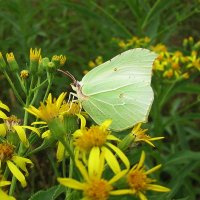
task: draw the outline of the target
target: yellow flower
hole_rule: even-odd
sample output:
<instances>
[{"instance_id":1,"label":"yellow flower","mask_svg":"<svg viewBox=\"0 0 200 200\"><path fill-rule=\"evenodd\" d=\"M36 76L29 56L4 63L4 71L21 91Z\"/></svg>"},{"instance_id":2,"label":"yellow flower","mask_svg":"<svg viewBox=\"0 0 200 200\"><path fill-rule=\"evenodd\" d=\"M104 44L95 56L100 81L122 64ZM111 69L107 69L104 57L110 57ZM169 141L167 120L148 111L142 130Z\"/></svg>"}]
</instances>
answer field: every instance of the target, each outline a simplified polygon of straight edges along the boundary
<instances>
[{"instance_id":1,"label":"yellow flower","mask_svg":"<svg viewBox=\"0 0 200 200\"><path fill-rule=\"evenodd\" d=\"M103 63L103 59L102 56L98 56L95 60L95 62L98 66L99 65Z\"/></svg>"},{"instance_id":2,"label":"yellow flower","mask_svg":"<svg viewBox=\"0 0 200 200\"><path fill-rule=\"evenodd\" d=\"M24 126L20 125L20 121L16 116L12 115L9 117L6 116L6 119L5 116L0 114L0 118L3 119L4 119L4 123L1 123L0 126L0 136L6 137L5 136L8 134L13 133L17 133L18 136L21 141L24 145L29 146L29 144L28 140L26 136L26 133L24 129L28 129L34 132L39 135L40 135L40 132L34 127L28 126Z\"/></svg>"},{"instance_id":3,"label":"yellow flower","mask_svg":"<svg viewBox=\"0 0 200 200\"><path fill-rule=\"evenodd\" d=\"M0 166L2 166L2 164L6 163L11 172L21 184L24 188L27 184L25 177L21 171L20 170L20 169L25 172L25 175L28 176L28 171L26 167L26 164L30 164L32 167L33 165L32 161L26 158L15 155L14 148L15 150L14 146L8 143L1 143L0 146Z\"/></svg>"},{"instance_id":4,"label":"yellow flower","mask_svg":"<svg viewBox=\"0 0 200 200\"><path fill-rule=\"evenodd\" d=\"M61 67L65 64L66 60L66 56L60 55L59 56L55 55L52 57L52 61L56 66L57 67Z\"/></svg>"},{"instance_id":5,"label":"yellow flower","mask_svg":"<svg viewBox=\"0 0 200 200\"><path fill-rule=\"evenodd\" d=\"M146 131L148 131L148 129L142 129L141 127L142 123L138 123L140 124L135 125L131 132L135 137L134 142L145 142L151 146L155 147L155 145L150 141L161 140L159 139L164 139L164 137L157 137L151 138L148 134L147 136Z\"/></svg>"},{"instance_id":6,"label":"yellow flower","mask_svg":"<svg viewBox=\"0 0 200 200\"><path fill-rule=\"evenodd\" d=\"M199 59L198 55L196 51L192 51L191 56L188 57L189 64L186 66L189 68L193 67L199 70L200 70L200 57Z\"/></svg>"},{"instance_id":7,"label":"yellow flower","mask_svg":"<svg viewBox=\"0 0 200 200\"><path fill-rule=\"evenodd\" d=\"M12 184L11 183L10 181L0 180L0 199L3 200L15 200L15 198L6 194L1 188L2 187Z\"/></svg>"},{"instance_id":8,"label":"yellow flower","mask_svg":"<svg viewBox=\"0 0 200 200\"><path fill-rule=\"evenodd\" d=\"M32 49L31 47L30 52L30 61L35 61L39 62L39 61L41 57L41 49L36 49L38 48Z\"/></svg>"},{"instance_id":9,"label":"yellow flower","mask_svg":"<svg viewBox=\"0 0 200 200\"><path fill-rule=\"evenodd\" d=\"M27 70L22 70L20 73L20 77L23 79L27 79L29 76L29 71Z\"/></svg>"},{"instance_id":10,"label":"yellow flower","mask_svg":"<svg viewBox=\"0 0 200 200\"><path fill-rule=\"evenodd\" d=\"M52 130L49 126L53 123L54 122L59 123L64 124L65 117L74 115L80 113L80 105L77 103L65 103L64 99L67 93L61 93L57 100L55 98L54 101L51 94L49 94L47 99L46 102L46 106L43 102L38 109L33 106L28 107L30 108L25 108L27 111L39 118L43 120L44 121L33 122L32 125L42 125L44 126L40 128L50 128L42 134L42 138L48 138L52 137ZM56 155L58 162L62 161L65 151L65 149L63 145L59 140L58 143L57 151ZM64 138L68 135L62 135L61 131L60 134L56 135L55 134L54 132L54 136L63 136ZM55 138L58 139L58 138L59 137Z\"/></svg>"},{"instance_id":11,"label":"yellow flower","mask_svg":"<svg viewBox=\"0 0 200 200\"><path fill-rule=\"evenodd\" d=\"M167 52L167 47L165 45L161 44L157 44L157 45L151 47L152 50L157 53L163 52Z\"/></svg>"},{"instance_id":12,"label":"yellow flower","mask_svg":"<svg viewBox=\"0 0 200 200\"><path fill-rule=\"evenodd\" d=\"M77 113L80 111L80 107L78 104L74 103L75 104L66 103L64 100L65 97L67 93L63 93L65 92L61 93L57 100L52 98L51 92L49 95L46 101L46 106L45 104L41 102L40 104L41 104L39 108L38 109L33 106L28 107L30 108L25 108L28 112L34 115L38 118L42 119L43 121L48 122L56 118L58 118L66 114L72 114Z\"/></svg>"},{"instance_id":13,"label":"yellow flower","mask_svg":"<svg viewBox=\"0 0 200 200\"><path fill-rule=\"evenodd\" d=\"M168 70L163 73L163 75L164 77L171 78L174 74L173 70L171 69Z\"/></svg>"},{"instance_id":14,"label":"yellow flower","mask_svg":"<svg viewBox=\"0 0 200 200\"><path fill-rule=\"evenodd\" d=\"M118 195L120 193L127 194L131 194L136 195L142 200L147 200L146 196L143 194L148 190L150 190L158 192L169 192L170 190L170 189L159 185L153 184L152 183L156 182L156 180L148 177L148 175L159 169L161 166L162 165L158 165L146 171L144 165L145 155L144 150L141 155L141 157L139 163L133 166L130 170L127 175L127 181L130 188L131 189L125 189L113 191L112 194Z\"/></svg>"},{"instance_id":15,"label":"yellow flower","mask_svg":"<svg viewBox=\"0 0 200 200\"><path fill-rule=\"evenodd\" d=\"M39 135L40 135L39 130L34 127L28 126L24 126L20 125L20 121L16 116L12 115L9 118L4 112L0 111L0 119L3 119L4 121L4 123L1 123L0 126L0 136L6 137L5 136L8 134L12 132L17 134L19 138L24 144L24 145L28 146L29 144L28 140L26 136L25 130L23 129L28 129L34 132ZM8 111L10 111L9 110L8 106L7 106L0 101L0 108L2 108Z\"/></svg>"},{"instance_id":16,"label":"yellow flower","mask_svg":"<svg viewBox=\"0 0 200 200\"><path fill-rule=\"evenodd\" d=\"M11 52L12 53L7 53L6 55L7 61L10 67L10 70L14 72L18 70L19 68L19 67L15 59L15 57L13 53Z\"/></svg>"},{"instance_id":17,"label":"yellow flower","mask_svg":"<svg viewBox=\"0 0 200 200\"><path fill-rule=\"evenodd\" d=\"M75 154L78 158L79 155L86 163L87 161L87 156L92 149L97 147L100 151L105 153L105 158L108 164L115 174L121 171L120 166L116 157L116 155L118 156L125 165L127 169L130 167L129 161L128 160L124 153L117 147L110 142L113 141L120 141L118 138L111 134L111 131L108 130L109 125L111 124L111 120L107 120L100 125L101 126L95 125L93 125L89 128L85 128L86 122L85 118L81 115L78 115L81 120L81 129L77 130L73 135L74 141L75 150Z\"/></svg>"},{"instance_id":18,"label":"yellow flower","mask_svg":"<svg viewBox=\"0 0 200 200\"><path fill-rule=\"evenodd\" d=\"M84 180L80 181L70 178L58 178L58 182L63 185L74 189L83 191L83 195L85 200L107 200L112 192L114 188L112 184L116 182L126 174L127 170L125 170L121 171L114 176L109 180L107 180L102 177L104 168L104 153L99 154L101 153L98 147L94 147L91 151L89 155L88 164L88 168L87 168L83 165L81 161L77 160L76 161L76 165L80 172Z\"/></svg>"}]
</instances>

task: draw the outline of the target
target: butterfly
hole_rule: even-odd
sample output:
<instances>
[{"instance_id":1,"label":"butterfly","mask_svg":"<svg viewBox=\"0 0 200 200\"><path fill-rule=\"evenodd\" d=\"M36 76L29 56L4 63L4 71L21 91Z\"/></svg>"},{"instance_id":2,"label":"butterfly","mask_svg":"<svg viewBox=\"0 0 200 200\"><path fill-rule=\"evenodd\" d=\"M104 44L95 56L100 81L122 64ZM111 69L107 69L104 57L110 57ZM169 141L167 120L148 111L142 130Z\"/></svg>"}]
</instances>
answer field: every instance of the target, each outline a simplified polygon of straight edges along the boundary
<instances>
[{"instance_id":1,"label":"butterfly","mask_svg":"<svg viewBox=\"0 0 200 200\"><path fill-rule=\"evenodd\" d=\"M65 72L68 76L72 78L73 82L71 85L76 94L73 94L77 97L83 108L96 123L100 124L106 120L111 118L112 122L110 129L114 131L121 131L132 127L139 122L146 122L150 111L154 96L153 91L151 87L152 67L154 61L157 56L155 53L143 48L135 48L124 52L108 61L94 68L85 75L79 83L69 72ZM58 69L58 71L63 71Z\"/></svg>"}]
</instances>

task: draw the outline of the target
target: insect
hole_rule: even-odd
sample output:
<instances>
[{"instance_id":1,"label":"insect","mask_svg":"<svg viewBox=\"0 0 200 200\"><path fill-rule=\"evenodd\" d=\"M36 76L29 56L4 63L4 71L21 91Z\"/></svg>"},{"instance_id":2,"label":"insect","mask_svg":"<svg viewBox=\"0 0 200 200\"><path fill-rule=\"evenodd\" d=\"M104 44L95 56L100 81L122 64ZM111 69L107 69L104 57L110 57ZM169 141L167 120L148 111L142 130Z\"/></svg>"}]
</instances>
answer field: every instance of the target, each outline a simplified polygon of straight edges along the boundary
<instances>
[{"instance_id":1,"label":"insect","mask_svg":"<svg viewBox=\"0 0 200 200\"><path fill-rule=\"evenodd\" d=\"M70 77L74 81L71 85L76 94L71 94L76 96L84 109L97 124L100 124L107 119L111 119L112 123L110 129L115 131L119 131L127 129L138 123L147 121L147 119L153 100L154 95L151 86L152 66L154 61L157 56L156 54L146 49L140 48L136 48L124 52L108 61L98 66L87 73L79 83L69 72L64 72L58 69Z\"/></svg>"}]
</instances>

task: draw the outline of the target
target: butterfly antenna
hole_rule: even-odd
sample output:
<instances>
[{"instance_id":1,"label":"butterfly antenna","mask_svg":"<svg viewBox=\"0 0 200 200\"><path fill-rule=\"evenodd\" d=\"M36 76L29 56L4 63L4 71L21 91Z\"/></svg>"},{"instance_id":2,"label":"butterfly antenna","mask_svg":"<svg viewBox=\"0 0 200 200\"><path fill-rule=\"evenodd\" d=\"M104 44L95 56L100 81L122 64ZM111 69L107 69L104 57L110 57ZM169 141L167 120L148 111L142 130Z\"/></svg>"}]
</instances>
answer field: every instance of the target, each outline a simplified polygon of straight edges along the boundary
<instances>
[{"instance_id":1,"label":"butterfly antenna","mask_svg":"<svg viewBox=\"0 0 200 200\"><path fill-rule=\"evenodd\" d=\"M71 78L74 84L76 84L76 82L77 82L75 78L70 72L61 70L62 69L58 69L56 70L62 73Z\"/></svg>"}]
</instances>

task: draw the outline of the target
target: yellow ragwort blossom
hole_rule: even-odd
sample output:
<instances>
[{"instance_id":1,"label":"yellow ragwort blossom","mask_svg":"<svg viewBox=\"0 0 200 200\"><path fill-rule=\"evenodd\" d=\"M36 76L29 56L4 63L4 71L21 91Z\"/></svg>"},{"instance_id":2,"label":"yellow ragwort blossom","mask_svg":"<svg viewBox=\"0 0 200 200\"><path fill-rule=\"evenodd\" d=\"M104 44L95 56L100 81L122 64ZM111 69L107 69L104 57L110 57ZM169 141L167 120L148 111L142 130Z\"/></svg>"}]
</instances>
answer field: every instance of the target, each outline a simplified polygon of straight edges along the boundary
<instances>
[{"instance_id":1,"label":"yellow ragwort blossom","mask_svg":"<svg viewBox=\"0 0 200 200\"><path fill-rule=\"evenodd\" d=\"M0 143L0 166L2 167L4 163L6 164L11 172L21 184L24 188L27 184L25 177L21 171L20 170L20 169L25 172L25 175L28 176L28 171L26 167L26 164L31 164L29 165L33 166L33 164L31 160L26 158L15 155L15 147L12 145L8 143Z\"/></svg>"},{"instance_id":2,"label":"yellow ragwort blossom","mask_svg":"<svg viewBox=\"0 0 200 200\"><path fill-rule=\"evenodd\" d=\"M3 112L0 109L0 119L3 119L4 123L0 123L0 136L6 137L10 132L14 133L18 133L17 134L22 143L27 146L29 145L28 139L27 139L25 130L23 129L28 129L34 132L39 135L40 135L40 132L35 127L27 126L20 125L20 121L22 120L18 119L15 115L12 115L9 117ZM7 106L0 101L0 108L6 109L8 112L9 110L8 106Z\"/></svg>"},{"instance_id":3,"label":"yellow ragwort blossom","mask_svg":"<svg viewBox=\"0 0 200 200\"><path fill-rule=\"evenodd\" d=\"M75 153L76 157L81 157L86 163L87 161L87 156L92 149L97 147L100 151L105 153L105 158L108 164L113 171L115 173L119 173L117 172L121 171L119 163L116 157L116 154L124 164L126 166L127 170L130 166L129 162L127 158L123 152L117 147L110 142L115 141L120 141L118 138L113 135L112 134L108 129L111 123L111 120L107 120L100 125L93 125L89 128L85 128L86 122L85 118L81 115L78 115L81 120L81 129L77 130L73 135L74 144L75 148Z\"/></svg>"},{"instance_id":4,"label":"yellow ragwort blossom","mask_svg":"<svg viewBox=\"0 0 200 200\"><path fill-rule=\"evenodd\" d=\"M146 131L147 133L148 129L142 129L141 127L142 123L138 123L140 124L135 125L131 132L135 137L134 142L145 142L151 146L155 147L155 145L150 141L161 140L159 139L164 139L164 137L155 137L153 138L146 134Z\"/></svg>"},{"instance_id":5,"label":"yellow ragwort blossom","mask_svg":"<svg viewBox=\"0 0 200 200\"><path fill-rule=\"evenodd\" d=\"M88 167L87 168L83 165L81 161L77 160L76 161L76 165L80 172L83 178L81 181L70 178L58 178L58 182L63 185L67 187L82 191L83 197L83 199L88 200L108 200L109 197L112 193L114 189L113 184L116 182L126 174L127 170L125 170L121 171L114 176L109 180L103 178L103 172L105 168L104 165L104 155L102 152L100 155L100 151L98 147L94 147L91 151L89 155L88 163Z\"/></svg>"},{"instance_id":6,"label":"yellow ragwort blossom","mask_svg":"<svg viewBox=\"0 0 200 200\"><path fill-rule=\"evenodd\" d=\"M144 165L145 155L144 150L141 155L141 157L139 163L133 166L130 170L127 175L127 181L129 188L130 189L124 189L113 191L112 194L118 195L119 193L122 194L130 194L138 196L140 199L141 200L147 200L147 196L146 198L145 193L147 190L150 190L158 192L169 192L170 190L170 189L160 185L155 184L151 184L157 181L156 180L148 177L148 175L159 169L161 166L162 165L158 165L146 171Z\"/></svg>"},{"instance_id":7,"label":"yellow ragwort blossom","mask_svg":"<svg viewBox=\"0 0 200 200\"><path fill-rule=\"evenodd\" d=\"M72 114L77 113L80 111L80 107L79 104L75 103L71 104L72 103L66 103L64 100L65 97L67 93L63 93L65 92L61 93L57 100L52 98L52 94L50 93L46 101L46 106L45 104L41 102L40 105L40 107L38 109L33 106L29 106L28 108L25 108L28 112L41 119L46 122L53 120L55 118L61 117L62 116L66 114Z\"/></svg>"},{"instance_id":8,"label":"yellow ragwort blossom","mask_svg":"<svg viewBox=\"0 0 200 200\"><path fill-rule=\"evenodd\" d=\"M30 61L35 61L39 62L39 61L41 58L41 49L34 48L36 49L31 48L30 51Z\"/></svg>"},{"instance_id":9,"label":"yellow ragwort blossom","mask_svg":"<svg viewBox=\"0 0 200 200\"><path fill-rule=\"evenodd\" d=\"M22 70L20 73L20 77L23 79L27 79L29 76L29 71L27 70Z\"/></svg>"}]
</instances>

